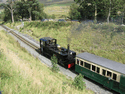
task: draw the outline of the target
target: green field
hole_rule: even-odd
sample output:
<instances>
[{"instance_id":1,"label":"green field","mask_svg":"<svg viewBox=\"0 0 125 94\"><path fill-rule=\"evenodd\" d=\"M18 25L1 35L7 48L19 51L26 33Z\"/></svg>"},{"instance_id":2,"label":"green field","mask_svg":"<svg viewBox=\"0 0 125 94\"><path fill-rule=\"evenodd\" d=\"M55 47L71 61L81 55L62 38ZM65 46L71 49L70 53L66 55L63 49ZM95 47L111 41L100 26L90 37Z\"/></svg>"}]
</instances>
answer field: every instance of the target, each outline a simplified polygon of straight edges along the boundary
<instances>
[{"instance_id":1,"label":"green field","mask_svg":"<svg viewBox=\"0 0 125 94\"><path fill-rule=\"evenodd\" d=\"M74 88L72 85L73 80L69 78L69 79L64 75L60 73L55 73L51 71L51 69L42 63L36 58L29 54L24 48L20 47L20 45L16 40L15 42L14 38L9 35L2 30L0 30L0 91L2 91L2 94L84 94L94 94L92 91L85 89L85 85L83 91L80 91Z\"/></svg>"},{"instance_id":2,"label":"green field","mask_svg":"<svg viewBox=\"0 0 125 94\"><path fill-rule=\"evenodd\" d=\"M74 2L74 0L39 0L39 2L45 4L43 5L48 6L56 4L62 4L66 5Z\"/></svg>"},{"instance_id":3,"label":"green field","mask_svg":"<svg viewBox=\"0 0 125 94\"><path fill-rule=\"evenodd\" d=\"M57 20L58 19L63 18L66 19L64 18L70 16L68 14L70 5L69 7L69 5L65 6L67 5L60 6L57 4L49 6L48 6L44 8L44 12L49 15L53 15L54 14Z\"/></svg>"},{"instance_id":4,"label":"green field","mask_svg":"<svg viewBox=\"0 0 125 94\"><path fill-rule=\"evenodd\" d=\"M52 4L48 6L45 6L45 8L50 7L60 6L58 7L63 6L69 6L74 2L68 2L66 3L62 4L64 3L60 4Z\"/></svg>"},{"instance_id":5,"label":"green field","mask_svg":"<svg viewBox=\"0 0 125 94\"><path fill-rule=\"evenodd\" d=\"M69 12L70 5L75 1L71 0L65 0L57 1L55 0L55 4L54 1L51 3L47 3L49 4L47 5L44 4L48 4L44 2L43 4L45 5L44 9L44 12L49 15L53 15L54 14L56 18L56 19L60 19L63 18L64 19L70 15L68 14Z\"/></svg>"}]
</instances>

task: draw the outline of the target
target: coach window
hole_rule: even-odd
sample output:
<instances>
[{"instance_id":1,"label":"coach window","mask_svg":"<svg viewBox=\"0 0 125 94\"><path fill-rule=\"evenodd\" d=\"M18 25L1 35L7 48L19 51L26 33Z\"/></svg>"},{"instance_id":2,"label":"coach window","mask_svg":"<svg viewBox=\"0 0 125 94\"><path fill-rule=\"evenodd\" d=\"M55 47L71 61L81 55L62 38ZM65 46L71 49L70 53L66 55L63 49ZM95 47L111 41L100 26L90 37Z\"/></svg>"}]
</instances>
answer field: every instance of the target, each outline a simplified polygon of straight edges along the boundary
<instances>
[{"instance_id":1,"label":"coach window","mask_svg":"<svg viewBox=\"0 0 125 94\"><path fill-rule=\"evenodd\" d=\"M77 59L77 63L79 66L79 59Z\"/></svg>"},{"instance_id":2,"label":"coach window","mask_svg":"<svg viewBox=\"0 0 125 94\"><path fill-rule=\"evenodd\" d=\"M106 72L107 71L103 69L102 71L102 75L104 75L105 77Z\"/></svg>"},{"instance_id":3,"label":"coach window","mask_svg":"<svg viewBox=\"0 0 125 94\"><path fill-rule=\"evenodd\" d=\"M112 73L108 71L107 72L107 76L110 77L111 77Z\"/></svg>"},{"instance_id":4,"label":"coach window","mask_svg":"<svg viewBox=\"0 0 125 94\"><path fill-rule=\"evenodd\" d=\"M113 73L113 79L116 80L117 79L117 75Z\"/></svg>"},{"instance_id":5,"label":"coach window","mask_svg":"<svg viewBox=\"0 0 125 94\"><path fill-rule=\"evenodd\" d=\"M89 69L90 69L90 67L91 65L85 62L83 63L85 63L85 67Z\"/></svg>"},{"instance_id":6,"label":"coach window","mask_svg":"<svg viewBox=\"0 0 125 94\"><path fill-rule=\"evenodd\" d=\"M99 73L100 73L100 68L98 66L96 72Z\"/></svg>"},{"instance_id":7,"label":"coach window","mask_svg":"<svg viewBox=\"0 0 125 94\"><path fill-rule=\"evenodd\" d=\"M81 66L83 66L83 61L81 61Z\"/></svg>"},{"instance_id":8,"label":"coach window","mask_svg":"<svg viewBox=\"0 0 125 94\"><path fill-rule=\"evenodd\" d=\"M96 68L93 64L92 66L92 71L95 71L96 69Z\"/></svg>"}]
</instances>

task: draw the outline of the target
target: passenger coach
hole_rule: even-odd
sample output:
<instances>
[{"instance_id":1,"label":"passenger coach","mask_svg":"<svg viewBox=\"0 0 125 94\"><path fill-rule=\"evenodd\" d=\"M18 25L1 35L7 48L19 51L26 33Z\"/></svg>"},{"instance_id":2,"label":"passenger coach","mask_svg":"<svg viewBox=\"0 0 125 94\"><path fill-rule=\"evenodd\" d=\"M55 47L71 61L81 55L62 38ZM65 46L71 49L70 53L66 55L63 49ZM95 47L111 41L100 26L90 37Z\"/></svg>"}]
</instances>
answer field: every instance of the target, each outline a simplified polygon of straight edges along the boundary
<instances>
[{"instance_id":1,"label":"passenger coach","mask_svg":"<svg viewBox=\"0 0 125 94\"><path fill-rule=\"evenodd\" d=\"M86 77L87 77L103 85L104 86L109 88L115 91L120 93L121 94L125 94L125 65L111 60L108 60L108 59L97 56L96 55L85 52L83 53L81 53L76 56L75 69L76 72L80 73Z\"/></svg>"}]
</instances>

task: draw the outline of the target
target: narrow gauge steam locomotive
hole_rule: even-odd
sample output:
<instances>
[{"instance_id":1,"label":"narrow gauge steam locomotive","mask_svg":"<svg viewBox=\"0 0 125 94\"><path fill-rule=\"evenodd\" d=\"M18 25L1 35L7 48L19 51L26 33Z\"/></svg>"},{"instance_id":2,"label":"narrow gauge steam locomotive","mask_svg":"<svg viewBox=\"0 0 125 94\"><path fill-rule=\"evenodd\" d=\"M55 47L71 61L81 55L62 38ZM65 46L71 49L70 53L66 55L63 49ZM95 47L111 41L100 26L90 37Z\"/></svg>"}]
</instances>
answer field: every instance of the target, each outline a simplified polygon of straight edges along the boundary
<instances>
[{"instance_id":1,"label":"narrow gauge steam locomotive","mask_svg":"<svg viewBox=\"0 0 125 94\"><path fill-rule=\"evenodd\" d=\"M97 56L93 54L87 53L88 52L81 53L77 55L76 54L74 51L69 50L69 45L68 45L66 50L65 48L58 46L60 45L56 44L56 39L54 39L49 37L45 37L40 39L40 50L42 54L50 56L50 57L54 54L56 54L59 63L65 66L65 65L69 68L73 67L75 64L75 71L84 75L84 76L89 78L103 85L104 86L109 88L115 91L120 93L121 94L125 94L125 65L108 59Z\"/></svg>"},{"instance_id":2,"label":"narrow gauge steam locomotive","mask_svg":"<svg viewBox=\"0 0 125 94\"><path fill-rule=\"evenodd\" d=\"M40 41L40 50L43 55L46 55L50 57L54 55L52 54L55 54L58 60L58 64L59 63L64 66L66 66L66 68L71 68L75 63L76 52L70 50L69 48L69 44L68 43L67 49L62 47L61 46L57 44L57 40L53 38L47 37L43 37L45 38L41 38Z\"/></svg>"}]
</instances>

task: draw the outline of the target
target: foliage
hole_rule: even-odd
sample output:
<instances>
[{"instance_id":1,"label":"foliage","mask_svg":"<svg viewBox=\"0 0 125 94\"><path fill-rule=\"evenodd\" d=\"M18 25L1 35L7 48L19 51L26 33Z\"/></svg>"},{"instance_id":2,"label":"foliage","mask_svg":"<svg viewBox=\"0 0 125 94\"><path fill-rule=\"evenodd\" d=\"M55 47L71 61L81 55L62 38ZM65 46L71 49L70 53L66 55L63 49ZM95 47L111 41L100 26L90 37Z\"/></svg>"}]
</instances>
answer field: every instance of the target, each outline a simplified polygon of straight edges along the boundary
<instances>
[{"instance_id":1,"label":"foliage","mask_svg":"<svg viewBox=\"0 0 125 94\"><path fill-rule=\"evenodd\" d=\"M62 27L66 27L65 26L67 27L71 25L71 23L59 22L30 22L32 23L27 23L26 26L28 25L33 26L38 28L47 29L45 28L53 29L51 28L55 29L58 29Z\"/></svg>"},{"instance_id":2,"label":"foliage","mask_svg":"<svg viewBox=\"0 0 125 94\"><path fill-rule=\"evenodd\" d=\"M55 19L55 15L53 13L51 17L53 19Z\"/></svg>"},{"instance_id":3,"label":"foliage","mask_svg":"<svg viewBox=\"0 0 125 94\"><path fill-rule=\"evenodd\" d=\"M115 32L125 32L125 27L123 26L118 26L120 27L116 28L117 31Z\"/></svg>"},{"instance_id":4,"label":"foliage","mask_svg":"<svg viewBox=\"0 0 125 94\"><path fill-rule=\"evenodd\" d=\"M14 3L14 15L13 13L14 17L14 21L15 19L16 21L20 19L27 18L28 19L30 15L29 13L31 13L32 19L33 20L37 20L42 19L46 17L46 15L43 10L44 10L44 5L42 4L38 4L40 3L36 0L31 1L27 1L21 0L23 1L18 1ZM4 15L4 21L8 21L11 20L11 13L9 9L8 8L8 7L4 7L5 11L4 9L4 13L5 17ZM5 4L3 5L5 6Z\"/></svg>"},{"instance_id":5,"label":"foliage","mask_svg":"<svg viewBox=\"0 0 125 94\"><path fill-rule=\"evenodd\" d=\"M31 17L31 21L33 18L34 20L38 18L38 17L40 14L41 10L38 0L32 0L34 1L31 0L29 1L25 1L27 2L23 4L26 6L29 13L29 16L33 16ZM37 18L35 17L36 15L37 17Z\"/></svg>"},{"instance_id":6,"label":"foliage","mask_svg":"<svg viewBox=\"0 0 125 94\"><path fill-rule=\"evenodd\" d=\"M18 21L19 19L28 18L29 17L27 8L29 8L24 4L27 2L24 1L20 1L22 2L17 2L16 7L16 12L18 16Z\"/></svg>"},{"instance_id":7,"label":"foliage","mask_svg":"<svg viewBox=\"0 0 125 94\"><path fill-rule=\"evenodd\" d=\"M51 56L52 67L52 71L57 72L59 71L59 68L57 66L58 60L55 54L53 54L52 58Z\"/></svg>"},{"instance_id":8,"label":"foliage","mask_svg":"<svg viewBox=\"0 0 125 94\"><path fill-rule=\"evenodd\" d=\"M16 5L16 1L11 0L7 0L7 1L6 5L5 3L2 3L0 6L4 6L3 7L8 9L11 14L11 19L14 24L14 15L13 15L15 11Z\"/></svg>"},{"instance_id":9,"label":"foliage","mask_svg":"<svg viewBox=\"0 0 125 94\"><path fill-rule=\"evenodd\" d=\"M0 15L0 20L3 20L5 15L4 16L4 12L1 12Z\"/></svg>"},{"instance_id":10,"label":"foliage","mask_svg":"<svg viewBox=\"0 0 125 94\"><path fill-rule=\"evenodd\" d=\"M121 14L122 14L122 19L124 18L125 10L125 1L123 0L113 0L115 1L111 0L102 0L100 3L100 0L73 0L77 3L75 4L79 4L79 9L78 9L81 15L82 19L93 19L95 18L96 20L96 15L98 20L99 20L103 19L109 21L109 19L114 18L119 15L118 12ZM73 10L76 11L76 9ZM123 24L123 19L122 22Z\"/></svg>"},{"instance_id":11,"label":"foliage","mask_svg":"<svg viewBox=\"0 0 125 94\"><path fill-rule=\"evenodd\" d=\"M69 13L70 19L81 19L81 16L79 11L78 10L78 5L74 3L70 6L70 10Z\"/></svg>"},{"instance_id":12,"label":"foliage","mask_svg":"<svg viewBox=\"0 0 125 94\"><path fill-rule=\"evenodd\" d=\"M71 84L74 85L77 89L82 90L83 90L83 88L85 84L83 81L83 77L82 74L80 74L76 76L73 83Z\"/></svg>"},{"instance_id":13,"label":"foliage","mask_svg":"<svg viewBox=\"0 0 125 94\"><path fill-rule=\"evenodd\" d=\"M3 19L5 22L10 21L11 21L11 15L8 9L6 7L4 10L4 15L5 15Z\"/></svg>"}]
</instances>

